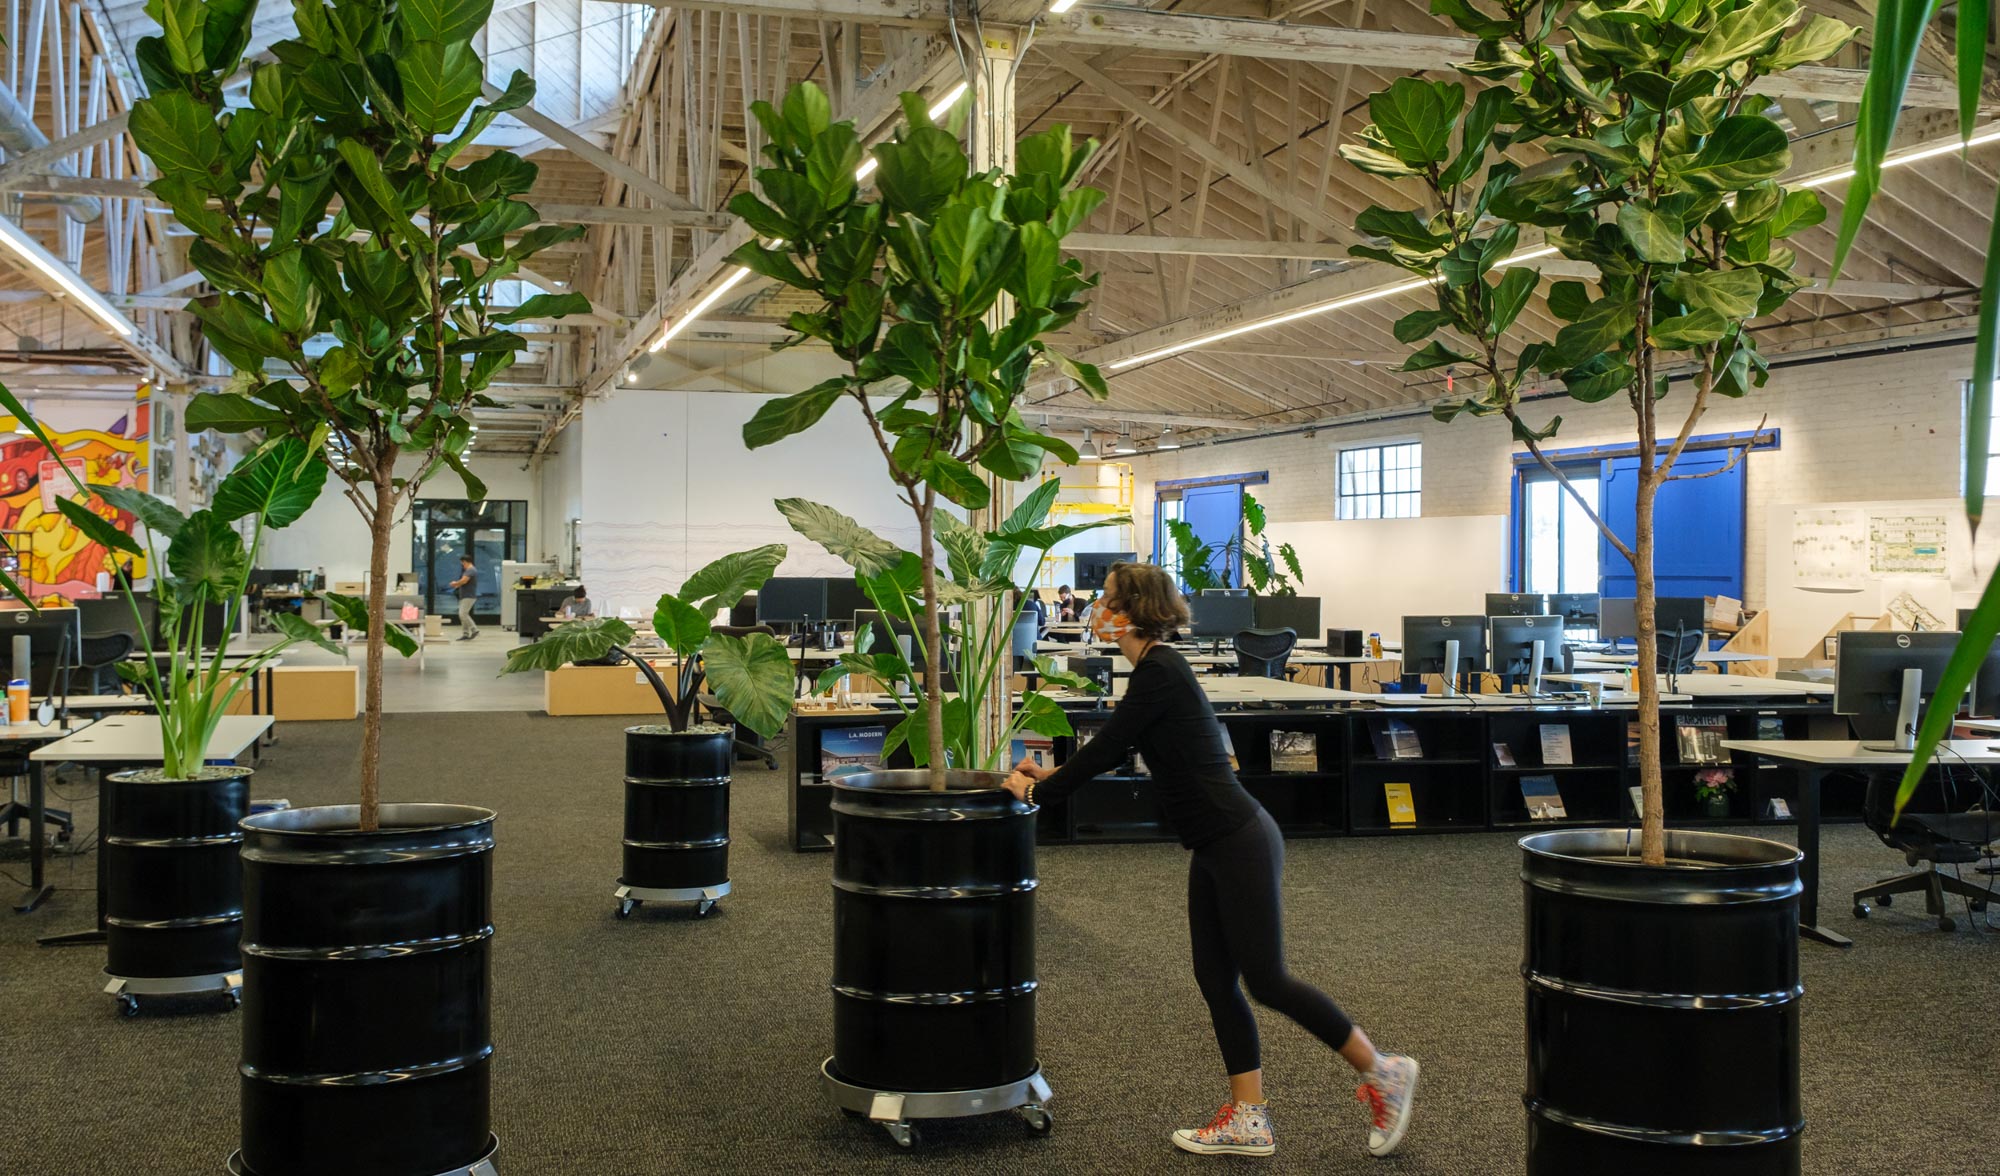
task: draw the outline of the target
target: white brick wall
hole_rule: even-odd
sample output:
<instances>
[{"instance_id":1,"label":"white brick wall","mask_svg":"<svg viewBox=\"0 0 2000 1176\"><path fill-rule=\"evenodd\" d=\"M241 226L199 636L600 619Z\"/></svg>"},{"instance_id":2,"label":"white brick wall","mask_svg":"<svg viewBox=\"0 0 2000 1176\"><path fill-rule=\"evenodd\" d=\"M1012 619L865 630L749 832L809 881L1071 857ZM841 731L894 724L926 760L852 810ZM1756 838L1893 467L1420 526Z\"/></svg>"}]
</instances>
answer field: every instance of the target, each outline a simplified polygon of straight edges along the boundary
<instances>
[{"instance_id":1,"label":"white brick wall","mask_svg":"<svg viewBox=\"0 0 2000 1176\"><path fill-rule=\"evenodd\" d=\"M1766 507L1773 504L1955 497L1961 490L1962 383L1969 375L1972 348L1968 345L1802 364L1774 370L1767 386L1741 401L1722 401L1705 413L1697 434L1748 431L1767 413L1769 427L1781 430L1780 449L1751 454L1746 475L1746 603L1760 607L1764 599ZM1271 483L1253 491L1277 522L1333 519L1335 455L1341 447L1413 438L1424 442L1424 515L1505 515L1509 510L1514 445L1502 420L1463 418L1447 426L1425 415L1320 428L1311 437L1303 433L1198 446L1135 458L1137 531L1142 549L1150 544L1155 481L1266 470ZM1564 424L1551 449L1631 441L1633 434L1630 407L1620 398L1592 406L1555 397L1532 404L1531 422L1560 412ZM1690 401L1688 386L1678 381L1663 406L1670 437Z\"/></svg>"}]
</instances>

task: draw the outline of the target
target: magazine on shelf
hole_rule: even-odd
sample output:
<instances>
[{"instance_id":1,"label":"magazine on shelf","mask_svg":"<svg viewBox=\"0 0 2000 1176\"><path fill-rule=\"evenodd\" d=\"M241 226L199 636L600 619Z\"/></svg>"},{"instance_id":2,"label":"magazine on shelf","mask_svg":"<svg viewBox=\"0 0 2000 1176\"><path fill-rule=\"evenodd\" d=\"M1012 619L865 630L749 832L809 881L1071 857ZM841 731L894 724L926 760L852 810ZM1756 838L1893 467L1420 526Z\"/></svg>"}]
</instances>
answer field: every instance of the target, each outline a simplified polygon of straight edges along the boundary
<instances>
[{"instance_id":1,"label":"magazine on shelf","mask_svg":"<svg viewBox=\"0 0 2000 1176\"><path fill-rule=\"evenodd\" d=\"M1567 724L1542 724L1539 728L1542 762L1546 766L1565 766L1574 763L1570 729Z\"/></svg>"},{"instance_id":2,"label":"magazine on shelf","mask_svg":"<svg viewBox=\"0 0 2000 1176\"><path fill-rule=\"evenodd\" d=\"M1756 732L1756 738L1760 740L1782 740L1786 738L1782 718L1774 716L1761 716L1757 719Z\"/></svg>"},{"instance_id":3,"label":"magazine on shelf","mask_svg":"<svg viewBox=\"0 0 2000 1176\"><path fill-rule=\"evenodd\" d=\"M1643 788L1639 785L1632 785L1628 789L1633 819L1642 819L1644 807L1643 798Z\"/></svg>"},{"instance_id":4,"label":"magazine on shelf","mask_svg":"<svg viewBox=\"0 0 2000 1176\"><path fill-rule=\"evenodd\" d=\"M1270 734L1271 771L1278 773L1309 773L1318 771L1317 736L1311 732L1273 730Z\"/></svg>"},{"instance_id":5,"label":"magazine on shelf","mask_svg":"<svg viewBox=\"0 0 2000 1176\"><path fill-rule=\"evenodd\" d=\"M1626 757L1625 761L1627 766L1638 766L1640 759L1640 725L1635 721L1629 721L1626 725Z\"/></svg>"},{"instance_id":6,"label":"magazine on shelf","mask_svg":"<svg viewBox=\"0 0 2000 1176\"><path fill-rule=\"evenodd\" d=\"M1391 826L1413 826L1416 822L1416 813L1411 785L1406 782L1387 782L1383 785L1389 822Z\"/></svg>"},{"instance_id":7,"label":"magazine on shelf","mask_svg":"<svg viewBox=\"0 0 2000 1176\"><path fill-rule=\"evenodd\" d=\"M1520 787L1529 817L1533 820L1548 820L1565 819L1567 815L1563 800L1554 777L1547 775L1521 776Z\"/></svg>"},{"instance_id":8,"label":"magazine on shelf","mask_svg":"<svg viewBox=\"0 0 2000 1176\"><path fill-rule=\"evenodd\" d=\"M1793 815L1785 798L1779 797L1770 797L1767 806L1767 815L1772 818L1779 819L1791 819Z\"/></svg>"},{"instance_id":9,"label":"magazine on shelf","mask_svg":"<svg viewBox=\"0 0 2000 1176\"><path fill-rule=\"evenodd\" d=\"M1676 738L1680 762L1684 764L1721 763L1726 757L1720 744L1726 737L1726 717L1719 715L1682 715L1676 719Z\"/></svg>"},{"instance_id":10,"label":"magazine on shelf","mask_svg":"<svg viewBox=\"0 0 2000 1176\"><path fill-rule=\"evenodd\" d=\"M1505 742L1494 742L1492 746L1496 763L1499 767L1516 767L1517 763L1509 745Z\"/></svg>"},{"instance_id":11,"label":"magazine on shelf","mask_svg":"<svg viewBox=\"0 0 2000 1176\"><path fill-rule=\"evenodd\" d=\"M822 730L819 738L821 779L825 780L877 770L883 766L883 747L888 729L886 725L872 724L846 727L832 727Z\"/></svg>"},{"instance_id":12,"label":"magazine on shelf","mask_svg":"<svg viewBox=\"0 0 2000 1176\"><path fill-rule=\"evenodd\" d=\"M1012 740L1010 767L1025 760L1045 768L1052 768L1056 766L1053 751L1053 739L1047 736L1029 734Z\"/></svg>"},{"instance_id":13,"label":"magazine on shelf","mask_svg":"<svg viewBox=\"0 0 2000 1176\"><path fill-rule=\"evenodd\" d=\"M1227 757L1229 766L1233 770L1239 770L1240 766L1236 750L1227 723L1218 723L1223 749Z\"/></svg>"}]
</instances>

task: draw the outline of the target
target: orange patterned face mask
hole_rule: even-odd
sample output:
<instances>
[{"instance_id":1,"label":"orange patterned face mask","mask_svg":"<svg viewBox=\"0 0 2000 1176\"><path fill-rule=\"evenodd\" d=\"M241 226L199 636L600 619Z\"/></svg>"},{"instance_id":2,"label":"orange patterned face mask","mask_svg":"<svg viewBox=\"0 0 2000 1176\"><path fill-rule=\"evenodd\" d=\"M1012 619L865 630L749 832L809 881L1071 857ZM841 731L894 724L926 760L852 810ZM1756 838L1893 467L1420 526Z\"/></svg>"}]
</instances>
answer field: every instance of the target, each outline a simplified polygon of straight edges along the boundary
<instances>
[{"instance_id":1,"label":"orange patterned face mask","mask_svg":"<svg viewBox=\"0 0 2000 1176\"><path fill-rule=\"evenodd\" d=\"M1104 642L1115 643L1130 630L1130 619L1126 614L1115 612L1101 605L1092 614L1091 628L1094 636Z\"/></svg>"}]
</instances>

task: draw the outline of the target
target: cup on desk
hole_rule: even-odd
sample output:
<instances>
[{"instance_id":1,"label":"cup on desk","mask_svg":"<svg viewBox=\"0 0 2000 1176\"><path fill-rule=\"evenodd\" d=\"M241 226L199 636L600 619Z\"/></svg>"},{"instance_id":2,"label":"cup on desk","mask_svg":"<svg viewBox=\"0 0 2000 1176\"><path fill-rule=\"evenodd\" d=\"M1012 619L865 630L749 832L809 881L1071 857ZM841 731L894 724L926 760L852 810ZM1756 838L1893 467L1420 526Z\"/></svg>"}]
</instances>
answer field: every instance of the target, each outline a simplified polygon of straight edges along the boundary
<instances>
[{"instance_id":1,"label":"cup on desk","mask_svg":"<svg viewBox=\"0 0 2000 1176\"><path fill-rule=\"evenodd\" d=\"M1593 709L1601 708L1604 685L1601 681L1591 680L1585 684L1589 706Z\"/></svg>"},{"instance_id":2,"label":"cup on desk","mask_svg":"<svg viewBox=\"0 0 2000 1176\"><path fill-rule=\"evenodd\" d=\"M8 702L8 722L13 723L22 723L27 721L30 701L29 692L29 683L24 679L14 679L9 682L7 694Z\"/></svg>"}]
</instances>

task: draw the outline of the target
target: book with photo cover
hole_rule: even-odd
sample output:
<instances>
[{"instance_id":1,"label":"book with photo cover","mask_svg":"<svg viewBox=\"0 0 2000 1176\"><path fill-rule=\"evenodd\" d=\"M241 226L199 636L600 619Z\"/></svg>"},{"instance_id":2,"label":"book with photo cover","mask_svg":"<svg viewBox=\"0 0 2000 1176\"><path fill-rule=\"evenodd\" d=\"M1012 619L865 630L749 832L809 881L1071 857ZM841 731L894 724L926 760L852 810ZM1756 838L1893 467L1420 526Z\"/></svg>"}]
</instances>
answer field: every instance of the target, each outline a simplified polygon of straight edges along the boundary
<instances>
[{"instance_id":1,"label":"book with photo cover","mask_svg":"<svg viewBox=\"0 0 2000 1176\"><path fill-rule=\"evenodd\" d=\"M1755 737L1760 740L1782 740L1786 738L1782 718L1774 716L1760 716L1757 720Z\"/></svg>"},{"instance_id":2,"label":"book with photo cover","mask_svg":"<svg viewBox=\"0 0 2000 1176\"><path fill-rule=\"evenodd\" d=\"M1053 752L1053 741L1050 737L1030 734L1012 739L1010 766L1026 760L1046 769L1056 767Z\"/></svg>"},{"instance_id":3,"label":"book with photo cover","mask_svg":"<svg viewBox=\"0 0 2000 1176\"><path fill-rule=\"evenodd\" d=\"M1632 813L1634 820L1643 818L1643 788L1639 785L1631 785L1628 790Z\"/></svg>"},{"instance_id":4,"label":"book with photo cover","mask_svg":"<svg viewBox=\"0 0 2000 1176\"><path fill-rule=\"evenodd\" d=\"M1270 735L1271 770L1276 773L1309 773L1318 771L1318 752L1316 735L1311 732L1273 730Z\"/></svg>"},{"instance_id":5,"label":"book with photo cover","mask_svg":"<svg viewBox=\"0 0 2000 1176\"><path fill-rule=\"evenodd\" d=\"M1564 766L1573 764L1573 750L1570 730L1567 724L1543 724L1539 727L1542 762L1544 766Z\"/></svg>"},{"instance_id":6,"label":"book with photo cover","mask_svg":"<svg viewBox=\"0 0 2000 1176\"><path fill-rule=\"evenodd\" d=\"M1422 758L1423 752L1420 738L1414 728L1405 720L1398 718L1376 718L1369 721L1370 740L1377 760Z\"/></svg>"},{"instance_id":7,"label":"book with photo cover","mask_svg":"<svg viewBox=\"0 0 2000 1176\"><path fill-rule=\"evenodd\" d=\"M820 756L820 775L823 780L878 770L883 766L883 747L888 729L886 725L863 725L848 727L834 727L823 730L819 736Z\"/></svg>"},{"instance_id":8,"label":"book with photo cover","mask_svg":"<svg viewBox=\"0 0 2000 1176\"><path fill-rule=\"evenodd\" d=\"M1566 808L1554 777L1547 775L1531 775L1520 778L1520 787L1529 817L1533 820L1551 820L1567 818Z\"/></svg>"},{"instance_id":9,"label":"book with photo cover","mask_svg":"<svg viewBox=\"0 0 2000 1176\"><path fill-rule=\"evenodd\" d=\"M1494 742L1492 746L1496 764L1501 767L1516 767L1517 763L1509 745L1505 742Z\"/></svg>"},{"instance_id":10,"label":"book with photo cover","mask_svg":"<svg viewBox=\"0 0 2000 1176\"><path fill-rule=\"evenodd\" d=\"M1389 822L1391 826L1413 826L1416 822L1416 813L1411 785L1406 782L1387 782L1383 785Z\"/></svg>"},{"instance_id":11,"label":"book with photo cover","mask_svg":"<svg viewBox=\"0 0 2000 1176\"><path fill-rule=\"evenodd\" d=\"M1680 762L1684 764L1721 763L1726 757L1721 745L1726 736L1726 717L1719 715L1683 715L1676 719L1676 739Z\"/></svg>"},{"instance_id":12,"label":"book with photo cover","mask_svg":"<svg viewBox=\"0 0 2000 1176\"><path fill-rule=\"evenodd\" d=\"M1218 726L1224 751L1227 756L1229 767L1233 770L1240 770L1240 764L1230 731L1226 723L1219 723Z\"/></svg>"},{"instance_id":13,"label":"book with photo cover","mask_svg":"<svg viewBox=\"0 0 2000 1176\"><path fill-rule=\"evenodd\" d=\"M1629 721L1626 725L1626 757L1625 761L1627 766L1638 766L1640 759L1640 725L1635 721Z\"/></svg>"}]
</instances>

